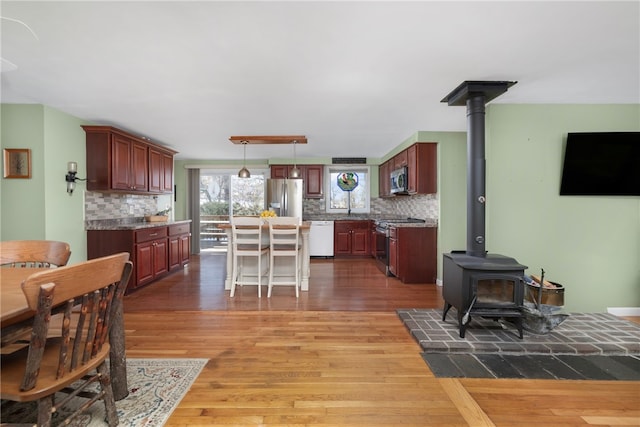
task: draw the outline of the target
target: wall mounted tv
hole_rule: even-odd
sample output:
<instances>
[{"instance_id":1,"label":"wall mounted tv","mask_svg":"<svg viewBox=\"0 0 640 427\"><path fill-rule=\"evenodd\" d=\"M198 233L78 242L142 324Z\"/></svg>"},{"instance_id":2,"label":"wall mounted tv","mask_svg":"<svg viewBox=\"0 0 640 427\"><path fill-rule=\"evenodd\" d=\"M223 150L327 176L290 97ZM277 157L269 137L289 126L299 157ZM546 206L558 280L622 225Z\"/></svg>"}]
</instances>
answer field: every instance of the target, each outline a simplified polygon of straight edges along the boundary
<instances>
[{"instance_id":1,"label":"wall mounted tv","mask_svg":"<svg viewBox=\"0 0 640 427\"><path fill-rule=\"evenodd\" d=\"M594 132L592 133L568 133L565 152L560 190L560 195L598 195L621 196L640 196L640 132Z\"/></svg>"}]
</instances>

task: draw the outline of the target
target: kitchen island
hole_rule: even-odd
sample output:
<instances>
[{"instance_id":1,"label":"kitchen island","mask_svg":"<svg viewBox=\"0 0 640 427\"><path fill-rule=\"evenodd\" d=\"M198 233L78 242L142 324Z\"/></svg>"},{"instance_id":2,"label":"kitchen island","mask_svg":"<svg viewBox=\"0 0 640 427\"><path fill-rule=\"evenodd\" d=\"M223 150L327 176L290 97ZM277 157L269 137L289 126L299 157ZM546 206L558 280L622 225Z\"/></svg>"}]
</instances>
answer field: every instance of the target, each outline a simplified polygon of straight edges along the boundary
<instances>
[{"instance_id":1,"label":"kitchen island","mask_svg":"<svg viewBox=\"0 0 640 427\"><path fill-rule=\"evenodd\" d=\"M301 275L301 291L308 291L309 287L310 260L309 247L309 243L310 221L303 221L300 228L302 240L301 245L302 258ZM220 224L219 227L225 231L228 239L228 245L226 265L225 290L231 290L233 263L233 243L232 228L230 224ZM266 222L263 226L263 238L269 239L269 227ZM265 285L269 283L266 280Z\"/></svg>"}]
</instances>

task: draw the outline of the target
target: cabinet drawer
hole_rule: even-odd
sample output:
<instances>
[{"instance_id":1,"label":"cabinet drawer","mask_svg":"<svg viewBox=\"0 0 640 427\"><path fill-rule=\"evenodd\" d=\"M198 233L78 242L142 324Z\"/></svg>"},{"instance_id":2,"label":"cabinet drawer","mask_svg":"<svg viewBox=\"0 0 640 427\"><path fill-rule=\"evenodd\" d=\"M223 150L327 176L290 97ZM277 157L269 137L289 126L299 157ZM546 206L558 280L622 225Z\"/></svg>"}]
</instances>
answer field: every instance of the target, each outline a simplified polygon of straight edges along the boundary
<instances>
[{"instance_id":1,"label":"cabinet drawer","mask_svg":"<svg viewBox=\"0 0 640 427\"><path fill-rule=\"evenodd\" d=\"M135 242L138 243L149 241L168 236L167 235L167 227L166 226L162 227L155 227L136 231L135 236Z\"/></svg>"},{"instance_id":2,"label":"cabinet drawer","mask_svg":"<svg viewBox=\"0 0 640 427\"><path fill-rule=\"evenodd\" d=\"M178 225L173 225L169 226L169 235L171 236L189 233L190 231L190 224L176 224Z\"/></svg>"}]
</instances>

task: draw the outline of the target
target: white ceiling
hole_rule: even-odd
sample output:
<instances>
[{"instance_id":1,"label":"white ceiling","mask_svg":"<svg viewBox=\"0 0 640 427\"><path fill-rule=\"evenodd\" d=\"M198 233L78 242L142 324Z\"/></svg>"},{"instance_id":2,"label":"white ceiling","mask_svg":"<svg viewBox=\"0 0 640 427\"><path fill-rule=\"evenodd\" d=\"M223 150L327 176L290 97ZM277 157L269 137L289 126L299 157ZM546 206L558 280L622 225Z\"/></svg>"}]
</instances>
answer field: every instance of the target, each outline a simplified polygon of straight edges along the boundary
<instances>
[{"instance_id":1,"label":"white ceiling","mask_svg":"<svg viewBox=\"0 0 640 427\"><path fill-rule=\"evenodd\" d=\"M493 103L640 103L640 2L576 2L396 1L382 2L241 1L37 2L2 0L1 7L2 103L41 103L96 124L114 125L178 150L177 159L242 159L242 147L227 140L232 135L304 134L310 142L297 148L297 157L381 157L417 131L463 131L466 127L465 107L450 107L440 101L464 80L513 80L519 82ZM290 145L248 146L247 158L292 157Z\"/></svg>"}]
</instances>

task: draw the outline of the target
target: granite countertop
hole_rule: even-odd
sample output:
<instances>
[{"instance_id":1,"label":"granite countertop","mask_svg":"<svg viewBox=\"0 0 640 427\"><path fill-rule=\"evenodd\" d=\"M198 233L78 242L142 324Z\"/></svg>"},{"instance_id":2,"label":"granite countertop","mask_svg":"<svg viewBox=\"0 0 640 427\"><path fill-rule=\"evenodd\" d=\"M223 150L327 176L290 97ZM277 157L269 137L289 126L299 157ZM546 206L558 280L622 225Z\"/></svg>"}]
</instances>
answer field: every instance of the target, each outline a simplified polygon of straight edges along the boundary
<instances>
[{"instance_id":1,"label":"granite countertop","mask_svg":"<svg viewBox=\"0 0 640 427\"><path fill-rule=\"evenodd\" d=\"M90 220L85 222L85 230L133 230L156 227L180 224L188 224L192 222L191 220L182 220L159 222L148 222L144 221L144 217L136 217L134 218L126 218L103 220Z\"/></svg>"},{"instance_id":2,"label":"granite countertop","mask_svg":"<svg viewBox=\"0 0 640 427\"><path fill-rule=\"evenodd\" d=\"M405 228L423 228L427 227L429 228L438 227L437 221L433 220L429 221L428 219L425 223L397 223L392 225L393 227L400 228L400 227Z\"/></svg>"},{"instance_id":3,"label":"granite countertop","mask_svg":"<svg viewBox=\"0 0 640 427\"><path fill-rule=\"evenodd\" d=\"M316 215L304 217L304 221L341 221L376 220L406 219L406 216L392 215L360 215ZM438 219L426 219L424 223L395 223L394 226L399 227L438 227Z\"/></svg>"}]
</instances>

